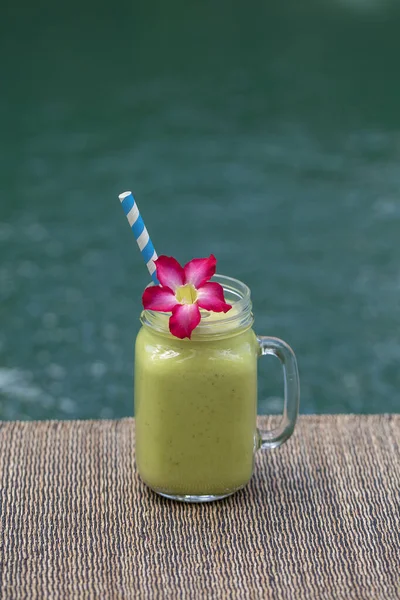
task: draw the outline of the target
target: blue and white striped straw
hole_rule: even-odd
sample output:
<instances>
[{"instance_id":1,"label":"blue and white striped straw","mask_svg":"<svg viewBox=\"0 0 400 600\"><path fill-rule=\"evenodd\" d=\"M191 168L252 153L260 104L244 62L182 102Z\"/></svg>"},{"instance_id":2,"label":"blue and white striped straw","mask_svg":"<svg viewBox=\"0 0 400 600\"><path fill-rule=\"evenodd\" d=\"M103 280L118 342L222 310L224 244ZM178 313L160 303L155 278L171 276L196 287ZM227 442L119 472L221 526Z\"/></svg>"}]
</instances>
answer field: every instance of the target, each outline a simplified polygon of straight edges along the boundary
<instances>
[{"instance_id":1,"label":"blue and white striped straw","mask_svg":"<svg viewBox=\"0 0 400 600\"><path fill-rule=\"evenodd\" d=\"M133 232L138 245L149 272L155 284L158 286L159 282L156 276L156 267L154 262L158 257L150 238L148 232L140 215L138 207L131 192L127 191L119 195L120 202Z\"/></svg>"}]
</instances>

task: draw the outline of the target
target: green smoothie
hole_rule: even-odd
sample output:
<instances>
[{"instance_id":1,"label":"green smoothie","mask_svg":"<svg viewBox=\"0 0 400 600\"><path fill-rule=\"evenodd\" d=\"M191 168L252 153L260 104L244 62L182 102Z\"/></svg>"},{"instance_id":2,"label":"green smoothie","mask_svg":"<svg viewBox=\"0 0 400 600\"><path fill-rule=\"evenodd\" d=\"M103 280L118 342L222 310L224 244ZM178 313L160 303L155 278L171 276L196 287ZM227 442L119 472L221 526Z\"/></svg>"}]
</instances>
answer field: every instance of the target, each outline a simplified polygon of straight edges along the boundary
<instances>
[{"instance_id":1,"label":"green smoothie","mask_svg":"<svg viewBox=\"0 0 400 600\"><path fill-rule=\"evenodd\" d=\"M170 495L222 495L231 493L246 484L251 477L256 438L257 382L257 342L252 328L228 330L216 336L193 335L192 340L180 340L165 332L159 332L144 324L138 335L135 350L135 388L136 456L139 472L144 482L156 491ZM220 314L212 313L207 318L215 320L217 327Z\"/></svg>"}]
</instances>

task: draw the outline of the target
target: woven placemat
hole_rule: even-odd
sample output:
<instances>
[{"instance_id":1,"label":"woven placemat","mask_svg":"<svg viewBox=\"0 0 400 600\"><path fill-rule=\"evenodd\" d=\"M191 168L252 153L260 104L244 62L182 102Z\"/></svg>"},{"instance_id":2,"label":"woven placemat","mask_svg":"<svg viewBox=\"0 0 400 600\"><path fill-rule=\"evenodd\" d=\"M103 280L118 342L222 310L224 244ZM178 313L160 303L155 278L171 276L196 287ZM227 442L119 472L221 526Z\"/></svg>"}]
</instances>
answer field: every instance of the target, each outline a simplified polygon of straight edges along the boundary
<instances>
[{"instance_id":1,"label":"woven placemat","mask_svg":"<svg viewBox=\"0 0 400 600\"><path fill-rule=\"evenodd\" d=\"M158 498L141 483L134 467L134 420L127 419L119 421L0 423L0 598L155 598L322 599L388 600L400 597L400 452L400 415L386 416L301 416L295 435L282 449L257 454L255 474L249 486L229 499L207 505L185 505Z\"/></svg>"}]
</instances>

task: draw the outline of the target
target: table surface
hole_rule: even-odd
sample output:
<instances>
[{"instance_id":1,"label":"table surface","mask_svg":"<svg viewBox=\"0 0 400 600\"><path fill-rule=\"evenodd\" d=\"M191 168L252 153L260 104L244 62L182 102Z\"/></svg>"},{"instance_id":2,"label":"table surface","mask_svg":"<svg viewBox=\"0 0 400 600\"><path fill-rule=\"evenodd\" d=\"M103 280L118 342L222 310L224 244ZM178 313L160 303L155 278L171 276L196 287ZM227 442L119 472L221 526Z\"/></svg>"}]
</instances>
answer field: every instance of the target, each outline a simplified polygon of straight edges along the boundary
<instances>
[{"instance_id":1,"label":"table surface","mask_svg":"<svg viewBox=\"0 0 400 600\"><path fill-rule=\"evenodd\" d=\"M252 598L389 600L400 597L400 415L339 416L302 416L291 440L278 450L257 453L255 473L248 487L227 500L205 505L186 505L159 498L142 484L134 467L134 419L114 421L20 422L0 423L0 598ZM267 417L263 424L271 424Z\"/></svg>"}]
</instances>

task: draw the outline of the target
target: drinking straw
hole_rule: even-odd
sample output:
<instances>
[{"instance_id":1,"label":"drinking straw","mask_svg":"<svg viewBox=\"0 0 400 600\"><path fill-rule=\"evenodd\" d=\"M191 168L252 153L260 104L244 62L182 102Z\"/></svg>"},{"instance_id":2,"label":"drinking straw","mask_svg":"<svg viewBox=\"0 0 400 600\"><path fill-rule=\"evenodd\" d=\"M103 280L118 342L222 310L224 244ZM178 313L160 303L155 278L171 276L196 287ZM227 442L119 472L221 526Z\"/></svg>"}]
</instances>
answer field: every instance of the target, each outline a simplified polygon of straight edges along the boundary
<instances>
[{"instance_id":1,"label":"drinking straw","mask_svg":"<svg viewBox=\"0 0 400 600\"><path fill-rule=\"evenodd\" d=\"M150 238L139 211L137 204L134 199L131 191L127 191L120 194L119 197L122 207L133 232L137 243L141 252L143 259L152 278L154 283L157 285L159 284L156 274L156 267L154 262L158 257Z\"/></svg>"}]
</instances>

